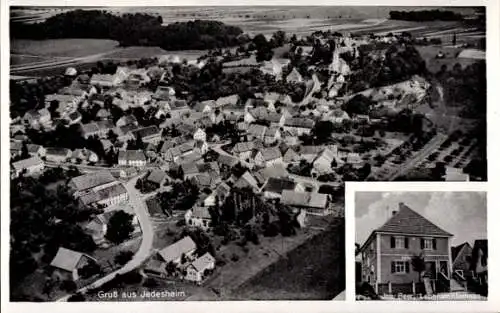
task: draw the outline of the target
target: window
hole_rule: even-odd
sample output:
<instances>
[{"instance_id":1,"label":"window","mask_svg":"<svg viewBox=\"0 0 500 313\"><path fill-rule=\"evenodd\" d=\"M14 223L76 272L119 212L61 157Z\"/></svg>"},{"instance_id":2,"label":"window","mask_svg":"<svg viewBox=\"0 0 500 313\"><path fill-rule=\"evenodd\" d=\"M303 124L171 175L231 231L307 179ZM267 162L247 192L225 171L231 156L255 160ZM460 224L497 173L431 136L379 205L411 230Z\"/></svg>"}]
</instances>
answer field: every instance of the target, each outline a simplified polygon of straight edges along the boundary
<instances>
[{"instance_id":1,"label":"window","mask_svg":"<svg viewBox=\"0 0 500 313\"><path fill-rule=\"evenodd\" d=\"M405 241L403 237L396 237L395 240L395 247L398 249L402 249L406 246L404 246L405 242L403 241Z\"/></svg>"},{"instance_id":2,"label":"window","mask_svg":"<svg viewBox=\"0 0 500 313\"><path fill-rule=\"evenodd\" d=\"M432 239L424 239L424 249L427 250L432 250L433 248Z\"/></svg>"},{"instance_id":3,"label":"window","mask_svg":"<svg viewBox=\"0 0 500 313\"><path fill-rule=\"evenodd\" d=\"M391 264L391 273L401 274L404 273L409 273L409 268L410 266L408 261L393 261Z\"/></svg>"},{"instance_id":4,"label":"window","mask_svg":"<svg viewBox=\"0 0 500 313\"><path fill-rule=\"evenodd\" d=\"M409 246L409 242L407 237L399 236L395 237L391 237L390 240L390 244L392 249L408 249Z\"/></svg>"}]
</instances>

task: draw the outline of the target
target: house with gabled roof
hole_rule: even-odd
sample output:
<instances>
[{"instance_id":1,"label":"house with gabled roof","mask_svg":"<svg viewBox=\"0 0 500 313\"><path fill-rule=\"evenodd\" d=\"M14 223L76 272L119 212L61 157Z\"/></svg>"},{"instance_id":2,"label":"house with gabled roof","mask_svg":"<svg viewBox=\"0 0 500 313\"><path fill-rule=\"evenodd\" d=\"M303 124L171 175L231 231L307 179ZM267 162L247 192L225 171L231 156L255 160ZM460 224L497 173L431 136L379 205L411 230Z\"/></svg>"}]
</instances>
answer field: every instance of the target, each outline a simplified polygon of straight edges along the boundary
<instances>
[{"instance_id":1,"label":"house with gabled roof","mask_svg":"<svg viewBox=\"0 0 500 313\"><path fill-rule=\"evenodd\" d=\"M51 260L50 266L54 268L53 276L61 281L68 280L76 281L80 278L78 270L91 263L97 263L97 261L88 255L83 253L71 250L63 247L59 247L57 253L52 261Z\"/></svg>"},{"instance_id":2,"label":"house with gabled roof","mask_svg":"<svg viewBox=\"0 0 500 313\"><path fill-rule=\"evenodd\" d=\"M310 192L298 192L291 190L283 190L282 192L281 203L289 206L299 211L303 209L309 214L323 216L328 214L328 206L329 202L328 195L326 194Z\"/></svg>"},{"instance_id":3,"label":"house with gabled roof","mask_svg":"<svg viewBox=\"0 0 500 313\"><path fill-rule=\"evenodd\" d=\"M282 161L283 161L281 152L278 147L270 147L268 148L264 148L258 151L256 155L255 156L254 161L257 166L263 167L267 167L276 164L282 163Z\"/></svg>"},{"instance_id":4,"label":"house with gabled roof","mask_svg":"<svg viewBox=\"0 0 500 313\"><path fill-rule=\"evenodd\" d=\"M317 156L313 161L312 165L315 172L319 175L331 172L332 171L331 166L332 161L337 158L336 157L336 151L332 151L331 149L327 148L326 148L319 154Z\"/></svg>"},{"instance_id":5,"label":"house with gabled roof","mask_svg":"<svg viewBox=\"0 0 500 313\"><path fill-rule=\"evenodd\" d=\"M262 125L256 124L252 124L248 127L247 134L248 140L258 139L263 140L267 129L267 127Z\"/></svg>"},{"instance_id":6,"label":"house with gabled roof","mask_svg":"<svg viewBox=\"0 0 500 313\"><path fill-rule=\"evenodd\" d=\"M47 147L46 150L46 154L45 156L47 161L56 163L60 163L65 162L70 158L72 153L70 149L65 148L53 147Z\"/></svg>"},{"instance_id":7,"label":"house with gabled roof","mask_svg":"<svg viewBox=\"0 0 500 313\"><path fill-rule=\"evenodd\" d=\"M237 179L233 186L235 188L239 188L241 189L246 188L250 188L256 192L260 191L259 190L259 186L257 181L253 175L248 171L246 171L242 176Z\"/></svg>"},{"instance_id":8,"label":"house with gabled roof","mask_svg":"<svg viewBox=\"0 0 500 313\"><path fill-rule=\"evenodd\" d=\"M305 192L304 187L300 184L290 179L286 178L282 178L270 177L267 181L265 185L263 186L261 191L264 193L264 198L272 199L281 198L284 190L289 190L297 192Z\"/></svg>"},{"instance_id":9,"label":"house with gabled roof","mask_svg":"<svg viewBox=\"0 0 500 313\"><path fill-rule=\"evenodd\" d=\"M426 269L423 276L435 280L439 278L451 280L452 260L450 239L453 235L437 226L432 222L403 203L400 203L398 209L393 211L391 217L381 226L373 230L360 249L362 257L362 280L372 285L376 291L380 283L409 284L420 281L421 273L414 270L411 261L414 256L421 255L424 259Z\"/></svg>"},{"instance_id":10,"label":"house with gabled roof","mask_svg":"<svg viewBox=\"0 0 500 313\"><path fill-rule=\"evenodd\" d=\"M207 271L215 269L215 258L208 252L198 258L189 265L187 266L185 279L191 281L199 283L205 279Z\"/></svg>"},{"instance_id":11,"label":"house with gabled roof","mask_svg":"<svg viewBox=\"0 0 500 313\"><path fill-rule=\"evenodd\" d=\"M43 160L42 160L37 156L35 156L30 158L22 160L15 162L12 163L12 167L14 171L14 176L17 177L22 173L27 176L35 175L38 174L42 173L45 167Z\"/></svg>"},{"instance_id":12,"label":"house with gabled roof","mask_svg":"<svg viewBox=\"0 0 500 313\"><path fill-rule=\"evenodd\" d=\"M271 127L267 129L266 130L264 137L264 143L268 144L272 144L281 139L281 133L279 127Z\"/></svg>"},{"instance_id":13,"label":"house with gabled roof","mask_svg":"<svg viewBox=\"0 0 500 313\"><path fill-rule=\"evenodd\" d=\"M471 278L473 276L473 272L471 269L472 251L473 251L472 247L467 241L457 246L451 248L452 262L452 269L454 274L458 275L462 278L467 279Z\"/></svg>"},{"instance_id":14,"label":"house with gabled roof","mask_svg":"<svg viewBox=\"0 0 500 313\"><path fill-rule=\"evenodd\" d=\"M296 68L293 68L291 72L287 75L286 80L289 83L301 83L304 81L302 75L298 72Z\"/></svg>"},{"instance_id":15,"label":"house with gabled roof","mask_svg":"<svg viewBox=\"0 0 500 313\"><path fill-rule=\"evenodd\" d=\"M291 130L296 131L297 135L299 136L305 134L310 134L312 129L314 126L315 122L308 118L299 117L301 118L289 118L285 120L284 126L284 130L291 131Z\"/></svg>"},{"instance_id":16,"label":"house with gabled roof","mask_svg":"<svg viewBox=\"0 0 500 313\"><path fill-rule=\"evenodd\" d=\"M146 157L143 151L141 150L120 150L118 156L118 165L123 166L143 167L146 165L147 161Z\"/></svg>"},{"instance_id":17,"label":"house with gabled roof","mask_svg":"<svg viewBox=\"0 0 500 313\"><path fill-rule=\"evenodd\" d=\"M161 260L166 263L172 262L178 266L181 262L182 256L185 256L186 259L190 259L194 254L196 250L196 245L194 241L188 236L187 236L157 252Z\"/></svg>"},{"instance_id":18,"label":"house with gabled roof","mask_svg":"<svg viewBox=\"0 0 500 313\"><path fill-rule=\"evenodd\" d=\"M207 230L210 226L211 220L211 216L208 207L196 205L191 209L188 209L185 214L184 217L187 225L195 227L197 227Z\"/></svg>"}]
</instances>

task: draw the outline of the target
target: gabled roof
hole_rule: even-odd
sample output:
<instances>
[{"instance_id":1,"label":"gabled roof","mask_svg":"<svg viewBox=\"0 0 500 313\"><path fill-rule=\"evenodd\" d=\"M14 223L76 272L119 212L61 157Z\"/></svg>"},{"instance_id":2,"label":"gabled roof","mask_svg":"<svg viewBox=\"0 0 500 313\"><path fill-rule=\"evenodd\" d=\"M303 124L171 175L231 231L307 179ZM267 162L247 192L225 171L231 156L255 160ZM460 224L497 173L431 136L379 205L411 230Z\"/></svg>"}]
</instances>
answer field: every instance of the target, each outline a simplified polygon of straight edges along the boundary
<instances>
[{"instance_id":1,"label":"gabled roof","mask_svg":"<svg viewBox=\"0 0 500 313\"><path fill-rule=\"evenodd\" d=\"M269 178L266 184L263 188L263 191L267 191L279 193L281 194L283 190L294 190L296 186L296 183L292 180L284 178L278 178L272 177L270 178Z\"/></svg>"},{"instance_id":2,"label":"gabled roof","mask_svg":"<svg viewBox=\"0 0 500 313\"><path fill-rule=\"evenodd\" d=\"M258 189L258 184L257 180L253 177L249 171L247 171L234 183L234 187L238 188L251 187Z\"/></svg>"},{"instance_id":3,"label":"gabled roof","mask_svg":"<svg viewBox=\"0 0 500 313\"><path fill-rule=\"evenodd\" d=\"M76 269L76 267L83 256L83 253L77 252L66 248L60 247L56 255L50 264L51 266L67 271L71 272Z\"/></svg>"},{"instance_id":4,"label":"gabled roof","mask_svg":"<svg viewBox=\"0 0 500 313\"><path fill-rule=\"evenodd\" d=\"M213 256L211 254L207 252L202 256L194 261L193 261L191 265L199 272L201 272L203 271L210 266L210 264L215 262L215 260Z\"/></svg>"},{"instance_id":5,"label":"gabled roof","mask_svg":"<svg viewBox=\"0 0 500 313\"><path fill-rule=\"evenodd\" d=\"M469 243L467 242L465 242L457 246L453 247L451 247L452 261L453 263L458 256L460 252L464 247L469 246L471 249L472 250Z\"/></svg>"},{"instance_id":6,"label":"gabled roof","mask_svg":"<svg viewBox=\"0 0 500 313\"><path fill-rule=\"evenodd\" d=\"M454 236L440 228L424 217L408 207L404 203L400 203L398 212L394 215L382 226L375 230L375 232L394 233L400 233L416 235L442 236L449 237Z\"/></svg>"},{"instance_id":7,"label":"gabled roof","mask_svg":"<svg viewBox=\"0 0 500 313\"><path fill-rule=\"evenodd\" d=\"M12 165L17 171L29 168L33 166L37 166L44 163L43 162L39 157L38 157L36 156L34 157L22 160L12 163Z\"/></svg>"},{"instance_id":8,"label":"gabled roof","mask_svg":"<svg viewBox=\"0 0 500 313\"><path fill-rule=\"evenodd\" d=\"M192 239L188 235L180 240L169 246L159 251L160 256L165 260L163 261L168 262L181 258L182 254L185 254L195 250L196 249L196 245Z\"/></svg>"},{"instance_id":9,"label":"gabled roof","mask_svg":"<svg viewBox=\"0 0 500 313\"><path fill-rule=\"evenodd\" d=\"M270 148L265 148L260 150L259 152L262 156L264 160L264 161L268 161L277 159L282 157L280 150L276 147L268 147Z\"/></svg>"}]
</instances>

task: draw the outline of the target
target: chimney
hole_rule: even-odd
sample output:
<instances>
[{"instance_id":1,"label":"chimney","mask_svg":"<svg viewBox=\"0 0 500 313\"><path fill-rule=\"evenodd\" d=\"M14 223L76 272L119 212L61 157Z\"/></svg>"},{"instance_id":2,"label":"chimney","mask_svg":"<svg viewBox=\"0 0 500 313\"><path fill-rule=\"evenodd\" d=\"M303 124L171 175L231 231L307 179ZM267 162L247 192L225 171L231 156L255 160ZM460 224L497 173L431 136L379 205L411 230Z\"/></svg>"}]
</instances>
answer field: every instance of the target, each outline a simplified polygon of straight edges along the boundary
<instances>
[{"instance_id":1,"label":"chimney","mask_svg":"<svg viewBox=\"0 0 500 313\"><path fill-rule=\"evenodd\" d=\"M405 207L407 206L402 202L399 203L399 208L400 210L404 208Z\"/></svg>"}]
</instances>

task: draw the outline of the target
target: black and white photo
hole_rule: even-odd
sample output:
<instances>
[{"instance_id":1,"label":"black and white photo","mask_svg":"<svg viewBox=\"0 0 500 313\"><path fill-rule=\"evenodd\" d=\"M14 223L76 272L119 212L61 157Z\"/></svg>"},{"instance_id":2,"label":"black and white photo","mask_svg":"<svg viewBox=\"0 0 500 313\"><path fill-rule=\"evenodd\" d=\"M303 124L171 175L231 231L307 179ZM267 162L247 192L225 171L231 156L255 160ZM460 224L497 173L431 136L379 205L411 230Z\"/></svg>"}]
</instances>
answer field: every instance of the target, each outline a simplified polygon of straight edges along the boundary
<instances>
[{"instance_id":1,"label":"black and white photo","mask_svg":"<svg viewBox=\"0 0 500 313\"><path fill-rule=\"evenodd\" d=\"M472 191L414 191L359 191L355 193L356 281L356 295L358 300L391 300L463 301L486 300L488 293L488 247L486 213L486 192Z\"/></svg>"},{"instance_id":2,"label":"black and white photo","mask_svg":"<svg viewBox=\"0 0 500 313\"><path fill-rule=\"evenodd\" d=\"M346 231L344 182L407 181L487 181L486 128L486 7L296 6L137 6L119 7L103 2L101 7L39 6L9 7L10 56L9 81L9 149L10 198L9 299L13 302L264 300L347 300L346 247ZM463 250L481 249L474 238L462 237L454 228L441 229L449 244L469 243ZM450 282L461 274L467 280L469 271L453 271L448 255L434 265L436 276L443 265ZM395 290L397 285L367 275L369 290ZM393 264L396 272L414 271L404 261ZM473 279L465 291L477 288ZM435 242L423 240L425 248Z\"/></svg>"}]
</instances>

